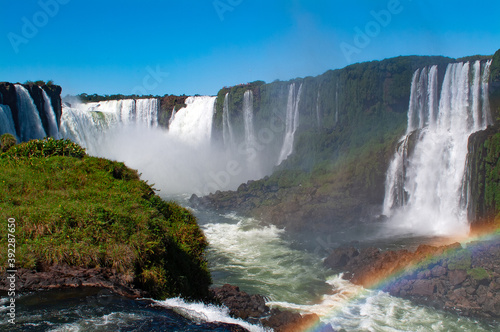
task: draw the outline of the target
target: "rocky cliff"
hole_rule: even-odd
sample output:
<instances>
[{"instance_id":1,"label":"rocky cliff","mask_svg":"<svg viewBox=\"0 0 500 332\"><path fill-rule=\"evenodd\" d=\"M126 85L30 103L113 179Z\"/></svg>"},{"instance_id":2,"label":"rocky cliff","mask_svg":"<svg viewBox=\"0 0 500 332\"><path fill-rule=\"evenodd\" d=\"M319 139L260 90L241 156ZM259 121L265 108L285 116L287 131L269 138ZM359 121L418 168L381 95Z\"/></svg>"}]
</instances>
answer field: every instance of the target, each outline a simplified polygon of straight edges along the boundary
<instances>
[{"instance_id":1,"label":"rocky cliff","mask_svg":"<svg viewBox=\"0 0 500 332\"><path fill-rule=\"evenodd\" d=\"M469 220L472 220L475 226L500 227L500 50L495 53L491 66L490 83L490 107L494 124L486 130L474 134L469 138L468 147L469 151L468 160L468 168L469 186L468 190L469 198Z\"/></svg>"}]
</instances>

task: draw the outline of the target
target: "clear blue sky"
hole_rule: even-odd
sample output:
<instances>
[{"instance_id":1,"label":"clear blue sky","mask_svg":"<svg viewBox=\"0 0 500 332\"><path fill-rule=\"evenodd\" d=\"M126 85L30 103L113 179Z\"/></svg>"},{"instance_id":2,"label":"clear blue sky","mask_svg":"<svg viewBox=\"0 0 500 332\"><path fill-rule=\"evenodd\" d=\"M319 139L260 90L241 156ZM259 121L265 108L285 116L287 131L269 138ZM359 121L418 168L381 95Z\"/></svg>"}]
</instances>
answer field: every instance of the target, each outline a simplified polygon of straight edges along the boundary
<instances>
[{"instance_id":1,"label":"clear blue sky","mask_svg":"<svg viewBox=\"0 0 500 332\"><path fill-rule=\"evenodd\" d=\"M0 81L19 82L51 79L63 86L63 94L91 93L110 94L117 93L130 94L136 91L145 91L149 94L216 94L221 87L258 80L271 81L318 75L329 69L341 68L351 63L381 59L402 55L441 55L456 57L478 54L493 54L500 46L500 5L498 0L480 2L462 1L373 0L369 1L301 0L179 0L175 1L161 0L33 0L13 1L1 0L0 25ZM358 36L360 30L366 35L364 39ZM378 23L373 13L379 14Z\"/></svg>"}]
</instances>

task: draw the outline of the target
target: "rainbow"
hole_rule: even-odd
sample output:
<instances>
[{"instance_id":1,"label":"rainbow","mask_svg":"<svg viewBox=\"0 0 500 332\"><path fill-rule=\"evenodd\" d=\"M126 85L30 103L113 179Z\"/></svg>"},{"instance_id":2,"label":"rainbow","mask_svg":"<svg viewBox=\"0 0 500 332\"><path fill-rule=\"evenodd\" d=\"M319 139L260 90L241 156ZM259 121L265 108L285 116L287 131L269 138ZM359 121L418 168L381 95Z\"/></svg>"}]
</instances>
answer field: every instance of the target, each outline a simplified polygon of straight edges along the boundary
<instances>
[{"instance_id":1,"label":"rainbow","mask_svg":"<svg viewBox=\"0 0 500 332\"><path fill-rule=\"evenodd\" d=\"M355 285L348 281L342 279L342 275L338 275L326 281L332 285L332 289L336 289L338 293L334 294L335 299L329 304L327 300L320 304L306 305L292 305L288 303L272 302L267 304L271 306L280 306L296 310L303 313L314 313L318 315L320 319L312 320L307 320L307 326L302 325L293 327L290 331L320 332L333 331L329 324L323 322L333 319L341 313L343 309L350 304L367 297L367 293L375 291L385 291L395 284L416 271L426 269L427 266L443 259L452 258L457 251L459 245L455 244L454 246L441 246L442 250L437 250L435 254L430 254L419 260L415 260L397 269L381 272L364 280L369 280L361 286ZM469 236L455 239L451 242L458 242L461 244L460 249L465 249L473 252L482 248L485 243L500 241L500 226L496 226L478 231L471 232Z\"/></svg>"}]
</instances>

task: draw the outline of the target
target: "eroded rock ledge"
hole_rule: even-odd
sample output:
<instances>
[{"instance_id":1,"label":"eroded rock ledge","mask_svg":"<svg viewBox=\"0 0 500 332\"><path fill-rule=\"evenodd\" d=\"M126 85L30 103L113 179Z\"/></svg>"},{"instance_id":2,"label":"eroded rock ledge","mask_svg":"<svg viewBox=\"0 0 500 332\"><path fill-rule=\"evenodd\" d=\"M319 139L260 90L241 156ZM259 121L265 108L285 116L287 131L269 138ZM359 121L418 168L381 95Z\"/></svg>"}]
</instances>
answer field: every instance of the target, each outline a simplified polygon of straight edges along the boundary
<instances>
[{"instance_id":1,"label":"eroded rock ledge","mask_svg":"<svg viewBox=\"0 0 500 332\"><path fill-rule=\"evenodd\" d=\"M39 271L27 269L18 269L16 275L16 286L17 292L22 292L53 289L85 287L91 287L104 288L122 296L132 298L147 297L147 293L134 287L133 282L133 277L119 273L111 269L95 267L95 268L74 267L66 265L54 265L43 268ZM0 291L7 291L9 287L6 273L0 277Z\"/></svg>"},{"instance_id":2,"label":"eroded rock ledge","mask_svg":"<svg viewBox=\"0 0 500 332\"><path fill-rule=\"evenodd\" d=\"M478 242L470 243L464 248L458 243L446 246L436 247L422 244L414 253L406 250L392 251L381 251L376 248L369 248L361 250L354 248L338 248L324 261L325 265L338 272L344 271L344 278L356 284L371 288L376 287L388 292L392 295L407 298L416 302L456 312L462 315L500 319L500 237L484 242Z\"/></svg>"}]
</instances>

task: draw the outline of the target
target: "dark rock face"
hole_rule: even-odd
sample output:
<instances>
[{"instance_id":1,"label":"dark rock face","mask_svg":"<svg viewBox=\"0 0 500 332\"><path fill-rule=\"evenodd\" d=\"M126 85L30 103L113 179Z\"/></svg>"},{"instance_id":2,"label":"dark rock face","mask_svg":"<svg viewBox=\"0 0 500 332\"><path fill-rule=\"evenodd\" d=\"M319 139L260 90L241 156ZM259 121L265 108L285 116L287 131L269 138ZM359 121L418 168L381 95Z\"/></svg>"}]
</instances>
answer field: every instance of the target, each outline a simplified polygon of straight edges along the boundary
<instances>
[{"instance_id":1,"label":"dark rock face","mask_svg":"<svg viewBox=\"0 0 500 332\"><path fill-rule=\"evenodd\" d=\"M94 268L72 267L65 265L55 265L43 268L39 271L24 269L18 269L16 275L16 287L18 292L34 291L42 289L77 288L78 287L95 287L108 289L120 295L135 298L147 296L147 294L135 288L131 277L106 268ZM7 291L9 288L6 272L0 277L0 291Z\"/></svg>"},{"instance_id":2,"label":"dark rock face","mask_svg":"<svg viewBox=\"0 0 500 332\"><path fill-rule=\"evenodd\" d=\"M459 243L447 246L437 247L422 245L413 253L406 250L383 252L375 248L370 248L359 251L354 248L338 248L324 261L325 265L337 271L347 271L343 277L356 284L370 287L382 281L386 281L382 289L393 295L410 299L416 302L434 306L459 313L466 316L477 316L496 319L500 317L500 237L488 242L470 244L463 250ZM394 273L398 277L390 277Z\"/></svg>"},{"instance_id":3,"label":"dark rock face","mask_svg":"<svg viewBox=\"0 0 500 332\"><path fill-rule=\"evenodd\" d=\"M2 104L10 107L12 114L15 126L16 132L19 133L20 131L19 118L17 104L17 95L15 89L14 84L9 83L5 82L0 82L0 93L2 96Z\"/></svg>"},{"instance_id":4,"label":"dark rock face","mask_svg":"<svg viewBox=\"0 0 500 332\"><path fill-rule=\"evenodd\" d=\"M264 297L261 295L250 295L246 292L240 291L239 287L227 284L211 290L213 297L219 302L227 307L230 311L230 315L236 318L240 318L248 321L252 323L260 323L265 327L271 328L277 332L288 332L303 331L308 328L319 322L319 317L316 315L303 315L296 313L274 309L270 310L270 308L266 306Z\"/></svg>"}]
</instances>

